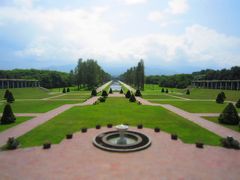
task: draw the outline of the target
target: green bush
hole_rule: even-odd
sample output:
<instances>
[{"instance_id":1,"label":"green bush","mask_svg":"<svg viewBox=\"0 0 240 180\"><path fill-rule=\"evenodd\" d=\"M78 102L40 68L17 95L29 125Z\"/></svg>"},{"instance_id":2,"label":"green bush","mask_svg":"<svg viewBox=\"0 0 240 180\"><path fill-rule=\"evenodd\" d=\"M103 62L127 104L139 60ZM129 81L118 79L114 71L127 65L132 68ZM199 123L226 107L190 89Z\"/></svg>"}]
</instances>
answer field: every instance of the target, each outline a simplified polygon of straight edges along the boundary
<instances>
[{"instance_id":1,"label":"green bush","mask_svg":"<svg viewBox=\"0 0 240 180\"><path fill-rule=\"evenodd\" d=\"M105 102L106 100L106 98L104 97L100 97L97 99L101 102Z\"/></svg>"},{"instance_id":2,"label":"green bush","mask_svg":"<svg viewBox=\"0 0 240 180\"><path fill-rule=\"evenodd\" d=\"M9 124L15 122L16 119L12 111L11 105L8 103L7 103L4 108L4 109L1 119L1 124Z\"/></svg>"},{"instance_id":3,"label":"green bush","mask_svg":"<svg viewBox=\"0 0 240 180\"><path fill-rule=\"evenodd\" d=\"M123 94L123 90L121 88L120 93L121 94Z\"/></svg>"},{"instance_id":4,"label":"green bush","mask_svg":"<svg viewBox=\"0 0 240 180\"><path fill-rule=\"evenodd\" d=\"M223 147L235 149L240 149L240 143L232 137L229 137L221 139L221 144L222 142Z\"/></svg>"},{"instance_id":5,"label":"green bush","mask_svg":"<svg viewBox=\"0 0 240 180\"><path fill-rule=\"evenodd\" d=\"M166 93L168 93L169 92L167 88L165 92Z\"/></svg>"},{"instance_id":6,"label":"green bush","mask_svg":"<svg viewBox=\"0 0 240 180\"><path fill-rule=\"evenodd\" d=\"M93 89L91 93L91 96L97 96L97 92L96 89Z\"/></svg>"},{"instance_id":7,"label":"green bush","mask_svg":"<svg viewBox=\"0 0 240 180\"><path fill-rule=\"evenodd\" d=\"M63 89L62 93L66 93L66 88L63 88Z\"/></svg>"},{"instance_id":8,"label":"green bush","mask_svg":"<svg viewBox=\"0 0 240 180\"><path fill-rule=\"evenodd\" d=\"M135 93L135 96L141 97L142 95L140 90L138 88Z\"/></svg>"},{"instance_id":9,"label":"green bush","mask_svg":"<svg viewBox=\"0 0 240 180\"><path fill-rule=\"evenodd\" d=\"M226 98L226 96L224 92L222 92L220 93L223 99L225 100Z\"/></svg>"},{"instance_id":10,"label":"green bush","mask_svg":"<svg viewBox=\"0 0 240 180\"><path fill-rule=\"evenodd\" d=\"M4 97L4 99L7 99L9 95L10 90L9 92L8 88L5 92Z\"/></svg>"},{"instance_id":11,"label":"green bush","mask_svg":"<svg viewBox=\"0 0 240 180\"><path fill-rule=\"evenodd\" d=\"M109 96L108 95L108 94L104 89L102 92L102 96L105 97Z\"/></svg>"},{"instance_id":12,"label":"green bush","mask_svg":"<svg viewBox=\"0 0 240 180\"><path fill-rule=\"evenodd\" d=\"M131 91L130 93L129 89L125 95L125 97L129 99L131 96Z\"/></svg>"},{"instance_id":13,"label":"green bush","mask_svg":"<svg viewBox=\"0 0 240 180\"><path fill-rule=\"evenodd\" d=\"M67 92L70 92L70 88L67 88Z\"/></svg>"},{"instance_id":14,"label":"green bush","mask_svg":"<svg viewBox=\"0 0 240 180\"><path fill-rule=\"evenodd\" d=\"M9 103L13 103L15 100L13 95L11 91L10 90L7 98L7 102Z\"/></svg>"},{"instance_id":15,"label":"green bush","mask_svg":"<svg viewBox=\"0 0 240 180\"><path fill-rule=\"evenodd\" d=\"M216 103L223 104L224 102L224 97L222 93L220 93L217 95L216 102Z\"/></svg>"},{"instance_id":16,"label":"green bush","mask_svg":"<svg viewBox=\"0 0 240 180\"><path fill-rule=\"evenodd\" d=\"M135 98L134 94L131 94L130 98L129 99L130 102L136 102L136 98Z\"/></svg>"},{"instance_id":17,"label":"green bush","mask_svg":"<svg viewBox=\"0 0 240 180\"><path fill-rule=\"evenodd\" d=\"M240 108L240 99L235 103L237 104L235 104L237 108Z\"/></svg>"},{"instance_id":18,"label":"green bush","mask_svg":"<svg viewBox=\"0 0 240 180\"><path fill-rule=\"evenodd\" d=\"M162 88L161 91L163 94L165 92L164 88Z\"/></svg>"},{"instance_id":19,"label":"green bush","mask_svg":"<svg viewBox=\"0 0 240 180\"><path fill-rule=\"evenodd\" d=\"M219 121L219 123L234 125L240 124L239 123L239 117L237 111L232 103L229 103L225 108L223 111L220 115L218 119Z\"/></svg>"},{"instance_id":20,"label":"green bush","mask_svg":"<svg viewBox=\"0 0 240 180\"><path fill-rule=\"evenodd\" d=\"M186 94L189 95L190 95L190 91L191 90L187 89Z\"/></svg>"},{"instance_id":21,"label":"green bush","mask_svg":"<svg viewBox=\"0 0 240 180\"><path fill-rule=\"evenodd\" d=\"M11 150L16 149L19 145L19 143L14 137L10 137L7 142L6 145L6 149Z\"/></svg>"},{"instance_id":22,"label":"green bush","mask_svg":"<svg viewBox=\"0 0 240 180\"><path fill-rule=\"evenodd\" d=\"M109 93L110 94L112 94L113 93L112 88L110 88Z\"/></svg>"}]
</instances>

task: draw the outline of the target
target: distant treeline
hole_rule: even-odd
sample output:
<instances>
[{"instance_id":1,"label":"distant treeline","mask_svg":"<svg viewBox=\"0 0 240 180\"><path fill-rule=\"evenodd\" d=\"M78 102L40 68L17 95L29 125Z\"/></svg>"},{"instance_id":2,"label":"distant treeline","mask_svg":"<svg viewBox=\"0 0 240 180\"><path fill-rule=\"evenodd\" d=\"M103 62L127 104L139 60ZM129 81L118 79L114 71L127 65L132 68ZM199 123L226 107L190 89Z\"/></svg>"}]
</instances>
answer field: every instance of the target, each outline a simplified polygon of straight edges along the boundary
<instances>
[{"instance_id":1,"label":"distant treeline","mask_svg":"<svg viewBox=\"0 0 240 180\"><path fill-rule=\"evenodd\" d=\"M230 69L214 70L209 69L205 70L202 70L198 72L194 72L191 74L178 74L167 76L163 75L147 76L146 76L145 80L147 84L158 84L161 86L166 87L185 88L191 84L191 81L196 80L239 80L240 78L240 67L236 66Z\"/></svg>"},{"instance_id":2,"label":"distant treeline","mask_svg":"<svg viewBox=\"0 0 240 180\"><path fill-rule=\"evenodd\" d=\"M132 67L129 69L119 77L121 81L122 81L137 88L138 89L144 90L144 81L145 77L144 70L144 64L143 60L140 60L137 66L136 67Z\"/></svg>"},{"instance_id":3,"label":"distant treeline","mask_svg":"<svg viewBox=\"0 0 240 180\"><path fill-rule=\"evenodd\" d=\"M107 73L98 65L97 61L93 60L94 59L89 59L85 61L84 61L81 59L80 58L74 72L74 80L79 89L81 86L86 87L89 89L91 89L98 86L103 83L108 81L111 79L111 75Z\"/></svg>"},{"instance_id":4,"label":"distant treeline","mask_svg":"<svg viewBox=\"0 0 240 180\"><path fill-rule=\"evenodd\" d=\"M0 78L13 79L32 79L39 80L42 87L49 88L55 88L68 86L72 85L73 82L70 79L69 73L54 71L50 70L46 70L28 69L15 69L11 70L0 70Z\"/></svg>"}]
</instances>

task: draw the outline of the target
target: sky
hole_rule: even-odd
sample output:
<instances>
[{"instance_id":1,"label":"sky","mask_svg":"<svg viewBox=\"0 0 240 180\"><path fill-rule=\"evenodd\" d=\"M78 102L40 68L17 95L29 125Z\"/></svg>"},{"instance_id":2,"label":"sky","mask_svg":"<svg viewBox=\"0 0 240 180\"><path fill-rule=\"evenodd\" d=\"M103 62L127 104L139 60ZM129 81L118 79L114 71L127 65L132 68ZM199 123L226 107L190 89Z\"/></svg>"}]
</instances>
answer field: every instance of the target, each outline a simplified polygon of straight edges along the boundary
<instances>
[{"instance_id":1,"label":"sky","mask_svg":"<svg viewBox=\"0 0 240 180\"><path fill-rule=\"evenodd\" d=\"M114 75L117 75L123 72L128 68L137 64L140 59L144 60L147 74L162 74L189 73L207 68L216 69L228 68L240 65L240 0L234 0L114 0L89 0L85 1L73 0L69 1L65 0L0 0L0 69L27 68L53 69L67 71L75 67L79 58L88 59L95 59L108 72Z\"/></svg>"}]
</instances>

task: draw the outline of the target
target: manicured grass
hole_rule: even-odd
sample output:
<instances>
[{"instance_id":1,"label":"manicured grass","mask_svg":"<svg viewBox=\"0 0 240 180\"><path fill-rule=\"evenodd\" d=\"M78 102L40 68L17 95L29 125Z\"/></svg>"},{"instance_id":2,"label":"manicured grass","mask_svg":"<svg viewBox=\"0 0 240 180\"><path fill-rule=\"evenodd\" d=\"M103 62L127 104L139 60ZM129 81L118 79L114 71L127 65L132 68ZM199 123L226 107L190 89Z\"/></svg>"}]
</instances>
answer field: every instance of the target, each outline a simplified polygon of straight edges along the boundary
<instances>
[{"instance_id":1,"label":"manicured grass","mask_svg":"<svg viewBox=\"0 0 240 180\"><path fill-rule=\"evenodd\" d=\"M5 130L15 126L28 120L32 119L32 117L16 117L16 121L14 123L3 125L4 124L0 124L0 132L1 132Z\"/></svg>"},{"instance_id":2,"label":"manicured grass","mask_svg":"<svg viewBox=\"0 0 240 180\"><path fill-rule=\"evenodd\" d=\"M14 113L41 113L46 112L53 109L65 104L69 104L80 103L84 101L82 100L69 100L71 101L63 100L30 100L32 101L28 100L30 101L17 101L11 104L12 108ZM0 105L0 112L2 112L4 107L4 105L5 103L1 104Z\"/></svg>"},{"instance_id":3,"label":"manicured grass","mask_svg":"<svg viewBox=\"0 0 240 180\"><path fill-rule=\"evenodd\" d=\"M73 87L68 87L70 88L70 92L75 92L88 91L89 92L88 88L86 87L80 87L80 88L79 90L77 86L71 86ZM48 89L52 92L58 92L62 93L64 87L60 87L62 88L56 88ZM66 88L68 88L67 86Z\"/></svg>"},{"instance_id":4,"label":"manicured grass","mask_svg":"<svg viewBox=\"0 0 240 180\"><path fill-rule=\"evenodd\" d=\"M9 89L13 94L16 100L17 99L40 99L50 97L55 95L57 94L52 94L49 92L43 90L39 88L12 88L14 89ZM0 89L0 99L2 99L3 98L5 93L5 89Z\"/></svg>"},{"instance_id":5,"label":"manicured grass","mask_svg":"<svg viewBox=\"0 0 240 180\"><path fill-rule=\"evenodd\" d=\"M240 132L240 128L239 125L231 125L223 124L219 123L218 118L219 117L204 117L204 119L206 119L215 123L219 124L223 126L231 129L235 131Z\"/></svg>"},{"instance_id":6,"label":"manicured grass","mask_svg":"<svg viewBox=\"0 0 240 180\"><path fill-rule=\"evenodd\" d=\"M106 102L96 105L81 107L75 107L63 113L49 121L41 125L24 135L18 138L23 147L36 146L40 146L44 142L48 140L54 143L59 143L63 139L67 133L72 133L78 131L83 127L92 128L97 124L104 126L106 126L109 122L115 125L123 123L127 123L133 126L135 126L140 123L144 125L144 127L152 128L159 127L164 131L171 133L177 133L182 140L186 143L194 143L197 141L201 141L206 144L213 145L219 145L219 141L220 137L209 131L175 114L160 107L138 105L135 103L131 103L124 98L108 98Z\"/></svg>"},{"instance_id":7,"label":"manicured grass","mask_svg":"<svg viewBox=\"0 0 240 180\"><path fill-rule=\"evenodd\" d=\"M145 95L141 96L145 99L178 99L178 98L166 95L165 93L160 93L162 94L147 95Z\"/></svg>"},{"instance_id":8,"label":"manicured grass","mask_svg":"<svg viewBox=\"0 0 240 180\"><path fill-rule=\"evenodd\" d=\"M54 97L50 99L83 99L84 100L90 98L90 92L88 95L84 95L77 93L79 94L74 93L76 94L72 93L70 94L65 94L62 96Z\"/></svg>"},{"instance_id":9,"label":"manicured grass","mask_svg":"<svg viewBox=\"0 0 240 180\"><path fill-rule=\"evenodd\" d=\"M170 104L186 111L193 113L221 113L225 107L226 107L227 103L221 104L217 104L216 102L212 101L191 101L193 100L185 101L157 101L155 100L153 101L149 100L154 103L166 104Z\"/></svg>"}]
</instances>

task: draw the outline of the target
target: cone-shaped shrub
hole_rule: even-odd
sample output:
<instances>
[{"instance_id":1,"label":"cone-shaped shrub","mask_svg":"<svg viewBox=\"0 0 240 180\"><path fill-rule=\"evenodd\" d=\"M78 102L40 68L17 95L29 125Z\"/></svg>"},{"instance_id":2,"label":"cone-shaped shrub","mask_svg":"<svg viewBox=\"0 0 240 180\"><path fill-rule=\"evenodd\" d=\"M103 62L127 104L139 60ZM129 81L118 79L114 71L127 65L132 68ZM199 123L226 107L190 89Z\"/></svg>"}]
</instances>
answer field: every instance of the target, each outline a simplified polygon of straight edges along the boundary
<instances>
[{"instance_id":1,"label":"cone-shaped shrub","mask_svg":"<svg viewBox=\"0 0 240 180\"><path fill-rule=\"evenodd\" d=\"M96 89L93 89L91 93L91 96L97 96L97 92Z\"/></svg>"},{"instance_id":2,"label":"cone-shaped shrub","mask_svg":"<svg viewBox=\"0 0 240 180\"><path fill-rule=\"evenodd\" d=\"M113 93L112 88L110 88L109 93L110 94L112 94Z\"/></svg>"},{"instance_id":3,"label":"cone-shaped shrub","mask_svg":"<svg viewBox=\"0 0 240 180\"><path fill-rule=\"evenodd\" d=\"M237 104L235 104L237 108L240 108L240 99L235 103Z\"/></svg>"},{"instance_id":4,"label":"cone-shaped shrub","mask_svg":"<svg viewBox=\"0 0 240 180\"><path fill-rule=\"evenodd\" d=\"M1 118L1 124L9 124L15 122L16 119L12 111L11 105L10 104L6 104L4 108L3 114Z\"/></svg>"},{"instance_id":5,"label":"cone-shaped shrub","mask_svg":"<svg viewBox=\"0 0 240 180\"><path fill-rule=\"evenodd\" d=\"M168 89L167 88L165 92L168 93Z\"/></svg>"},{"instance_id":6,"label":"cone-shaped shrub","mask_svg":"<svg viewBox=\"0 0 240 180\"><path fill-rule=\"evenodd\" d=\"M121 88L120 93L121 94L123 94L123 90Z\"/></svg>"},{"instance_id":7,"label":"cone-shaped shrub","mask_svg":"<svg viewBox=\"0 0 240 180\"><path fill-rule=\"evenodd\" d=\"M222 94L223 93L219 93L217 96L216 101L216 103L223 104L224 102L224 98Z\"/></svg>"},{"instance_id":8,"label":"cone-shaped shrub","mask_svg":"<svg viewBox=\"0 0 240 180\"><path fill-rule=\"evenodd\" d=\"M7 99L9 95L10 90L9 92L8 88L5 92L4 97L4 99Z\"/></svg>"},{"instance_id":9,"label":"cone-shaped shrub","mask_svg":"<svg viewBox=\"0 0 240 180\"><path fill-rule=\"evenodd\" d=\"M70 88L67 88L67 92L70 92Z\"/></svg>"},{"instance_id":10,"label":"cone-shaped shrub","mask_svg":"<svg viewBox=\"0 0 240 180\"><path fill-rule=\"evenodd\" d=\"M6 145L6 149L10 150L14 150L15 149L19 146L19 142L13 137L10 137L7 142Z\"/></svg>"},{"instance_id":11,"label":"cone-shaped shrub","mask_svg":"<svg viewBox=\"0 0 240 180\"><path fill-rule=\"evenodd\" d=\"M138 88L135 93L135 96L137 96L141 97L142 95L140 90Z\"/></svg>"},{"instance_id":12,"label":"cone-shaped shrub","mask_svg":"<svg viewBox=\"0 0 240 180\"><path fill-rule=\"evenodd\" d=\"M220 123L226 124L235 125L239 124L239 117L237 111L232 103L229 103L225 108L221 114L220 115L218 119Z\"/></svg>"},{"instance_id":13,"label":"cone-shaped shrub","mask_svg":"<svg viewBox=\"0 0 240 180\"><path fill-rule=\"evenodd\" d=\"M102 92L102 96L105 97L109 96L108 95L106 91L104 89Z\"/></svg>"},{"instance_id":14,"label":"cone-shaped shrub","mask_svg":"<svg viewBox=\"0 0 240 180\"><path fill-rule=\"evenodd\" d=\"M165 92L164 88L162 88L161 91L163 94Z\"/></svg>"},{"instance_id":15,"label":"cone-shaped shrub","mask_svg":"<svg viewBox=\"0 0 240 180\"><path fill-rule=\"evenodd\" d=\"M224 92L222 92L220 93L223 99L225 100L226 98L226 96Z\"/></svg>"},{"instance_id":16,"label":"cone-shaped shrub","mask_svg":"<svg viewBox=\"0 0 240 180\"><path fill-rule=\"evenodd\" d=\"M130 98L129 99L130 102L136 102L136 98L135 98L134 94L131 94Z\"/></svg>"},{"instance_id":17,"label":"cone-shaped shrub","mask_svg":"<svg viewBox=\"0 0 240 180\"><path fill-rule=\"evenodd\" d=\"M189 95L190 95L190 91L191 90L187 89L186 94Z\"/></svg>"},{"instance_id":18,"label":"cone-shaped shrub","mask_svg":"<svg viewBox=\"0 0 240 180\"><path fill-rule=\"evenodd\" d=\"M130 98L131 96L131 91L130 93L129 89L125 95L126 98Z\"/></svg>"},{"instance_id":19,"label":"cone-shaped shrub","mask_svg":"<svg viewBox=\"0 0 240 180\"><path fill-rule=\"evenodd\" d=\"M64 87L62 93L66 93L66 89Z\"/></svg>"},{"instance_id":20,"label":"cone-shaped shrub","mask_svg":"<svg viewBox=\"0 0 240 180\"><path fill-rule=\"evenodd\" d=\"M7 98L7 102L10 103L14 102L15 100L13 95L11 91L10 90Z\"/></svg>"},{"instance_id":21,"label":"cone-shaped shrub","mask_svg":"<svg viewBox=\"0 0 240 180\"><path fill-rule=\"evenodd\" d=\"M106 100L106 98L104 97L100 97L97 99L101 102L105 102Z\"/></svg>"}]
</instances>

